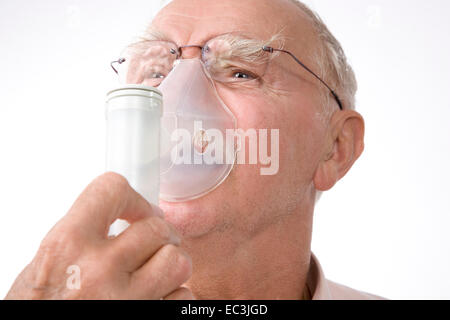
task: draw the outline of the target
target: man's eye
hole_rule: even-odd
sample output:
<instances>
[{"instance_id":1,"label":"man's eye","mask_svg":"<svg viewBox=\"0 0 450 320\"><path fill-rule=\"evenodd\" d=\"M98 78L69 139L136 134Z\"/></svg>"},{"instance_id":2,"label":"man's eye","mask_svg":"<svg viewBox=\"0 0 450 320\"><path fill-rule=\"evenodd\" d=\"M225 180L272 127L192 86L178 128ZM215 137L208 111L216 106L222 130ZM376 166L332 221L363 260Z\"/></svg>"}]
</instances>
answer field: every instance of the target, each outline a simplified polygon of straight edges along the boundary
<instances>
[{"instance_id":1,"label":"man's eye","mask_svg":"<svg viewBox=\"0 0 450 320\"><path fill-rule=\"evenodd\" d=\"M232 78L236 79L237 80L252 80L257 78L257 76L252 73L245 71L236 71L232 72Z\"/></svg>"},{"instance_id":2,"label":"man's eye","mask_svg":"<svg viewBox=\"0 0 450 320\"><path fill-rule=\"evenodd\" d=\"M251 78L251 76L243 72L235 72L233 76L235 77L233 78L243 79L247 79Z\"/></svg>"},{"instance_id":3,"label":"man's eye","mask_svg":"<svg viewBox=\"0 0 450 320\"><path fill-rule=\"evenodd\" d=\"M215 81L225 83L233 83L250 82L260 78L256 73L248 71L247 69L229 67L217 66L213 65L209 66L208 70L211 76Z\"/></svg>"},{"instance_id":4,"label":"man's eye","mask_svg":"<svg viewBox=\"0 0 450 320\"><path fill-rule=\"evenodd\" d=\"M150 78L157 79L161 79L165 77L162 73L156 72L150 74Z\"/></svg>"}]
</instances>

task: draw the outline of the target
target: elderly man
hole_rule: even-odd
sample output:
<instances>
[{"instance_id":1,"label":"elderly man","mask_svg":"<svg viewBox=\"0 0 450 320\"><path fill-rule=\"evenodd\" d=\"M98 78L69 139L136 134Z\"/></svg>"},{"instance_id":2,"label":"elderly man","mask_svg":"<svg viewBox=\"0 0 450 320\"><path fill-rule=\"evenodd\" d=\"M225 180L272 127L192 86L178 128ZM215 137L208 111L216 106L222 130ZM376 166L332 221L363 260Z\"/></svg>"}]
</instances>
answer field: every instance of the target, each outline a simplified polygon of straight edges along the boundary
<instances>
[{"instance_id":1,"label":"elderly man","mask_svg":"<svg viewBox=\"0 0 450 320\"><path fill-rule=\"evenodd\" d=\"M227 39L225 50L238 42L241 47L248 45L252 54L263 59L264 72L260 74L230 68L232 82L221 81L213 76L217 93L235 117L240 128L279 128L279 169L275 175L260 175L260 165L236 165L220 186L198 198L182 202L161 201L160 208L147 202L131 188L124 178L114 173L107 173L94 180L82 193L68 212L45 237L35 257L17 278L7 296L11 299L31 298L36 299L104 299L373 299L377 297L339 285L325 279L319 263L310 250L314 205L320 193L330 189L349 171L364 149L364 120L355 110L356 79L340 45L320 19L303 4L294 0L174 0L159 12L152 23L147 40L167 41L181 48L179 59L204 59L205 45L213 39ZM108 237L108 228L116 218L127 219L131 226L116 238ZM80 284L75 288L68 286L68 266L78 266L80 274Z\"/></svg>"}]
</instances>

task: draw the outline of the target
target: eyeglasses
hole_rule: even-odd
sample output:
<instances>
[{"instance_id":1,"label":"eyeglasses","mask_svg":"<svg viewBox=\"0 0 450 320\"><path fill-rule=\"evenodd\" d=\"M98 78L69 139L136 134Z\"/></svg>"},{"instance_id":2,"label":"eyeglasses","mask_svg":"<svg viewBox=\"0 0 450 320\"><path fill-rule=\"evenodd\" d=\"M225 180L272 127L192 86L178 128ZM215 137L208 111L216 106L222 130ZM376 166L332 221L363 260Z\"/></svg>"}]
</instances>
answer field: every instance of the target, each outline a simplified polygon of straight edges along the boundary
<instances>
[{"instance_id":1,"label":"eyeglasses","mask_svg":"<svg viewBox=\"0 0 450 320\"><path fill-rule=\"evenodd\" d=\"M201 59L212 79L222 83L235 84L254 81L261 78L266 72L273 53L285 53L323 84L330 92L336 101L340 109L343 110L343 104L334 90L323 80L289 51L274 48L266 45L260 41L237 36L233 34L225 34L209 40L204 46L192 45L178 46L173 42L165 40L146 40L128 46L118 61L111 62L111 66L115 73L119 75L121 82L129 84L144 84L150 86L157 87L171 71L177 60L181 59L183 49L190 48L197 48L201 50Z\"/></svg>"},{"instance_id":2,"label":"eyeglasses","mask_svg":"<svg viewBox=\"0 0 450 320\"><path fill-rule=\"evenodd\" d=\"M294 55L290 52L282 49L277 49L267 46L263 46L262 49L263 50L267 52L273 53L274 52L280 52L288 54L290 56L300 65L322 83L330 92L336 101L341 111L342 109L343 111L343 105L340 99L334 90L323 80L310 69L303 63Z\"/></svg>"}]
</instances>

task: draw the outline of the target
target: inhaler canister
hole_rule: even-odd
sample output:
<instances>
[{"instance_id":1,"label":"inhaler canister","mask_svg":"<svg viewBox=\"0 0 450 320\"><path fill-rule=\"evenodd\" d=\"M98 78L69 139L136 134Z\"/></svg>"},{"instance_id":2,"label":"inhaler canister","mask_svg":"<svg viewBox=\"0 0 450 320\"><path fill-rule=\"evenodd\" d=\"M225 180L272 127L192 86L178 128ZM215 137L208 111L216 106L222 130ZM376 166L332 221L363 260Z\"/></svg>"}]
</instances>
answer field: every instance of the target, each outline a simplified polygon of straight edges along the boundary
<instances>
[{"instance_id":1,"label":"inhaler canister","mask_svg":"<svg viewBox=\"0 0 450 320\"><path fill-rule=\"evenodd\" d=\"M162 94L157 88L141 85L126 85L108 92L106 100L106 171L115 172L125 177L130 185L134 189L149 202L158 205L159 201L160 157L160 124L162 113ZM122 220L116 220L110 227L109 235L119 235L129 224Z\"/></svg>"}]
</instances>

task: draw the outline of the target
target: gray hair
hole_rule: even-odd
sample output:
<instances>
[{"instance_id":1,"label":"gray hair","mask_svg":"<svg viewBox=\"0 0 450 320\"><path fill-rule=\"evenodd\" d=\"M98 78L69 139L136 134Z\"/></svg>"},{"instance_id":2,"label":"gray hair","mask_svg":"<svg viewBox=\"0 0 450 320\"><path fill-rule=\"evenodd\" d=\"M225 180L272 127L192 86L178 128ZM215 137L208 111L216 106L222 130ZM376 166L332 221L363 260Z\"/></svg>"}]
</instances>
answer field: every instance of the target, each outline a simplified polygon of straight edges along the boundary
<instances>
[{"instance_id":1,"label":"gray hair","mask_svg":"<svg viewBox=\"0 0 450 320\"><path fill-rule=\"evenodd\" d=\"M355 109L355 97L357 89L357 81L353 69L349 64L344 51L340 43L330 31L318 14L312 10L305 4L298 0L290 0L306 14L310 20L318 36L320 46L319 51L313 56L319 69L319 76L327 82L338 95L342 101L344 109ZM324 109L321 117L327 118L331 114L333 109L326 107L333 103L328 92L326 92ZM317 203L323 194L323 192L317 190L315 201Z\"/></svg>"},{"instance_id":2,"label":"gray hair","mask_svg":"<svg viewBox=\"0 0 450 320\"><path fill-rule=\"evenodd\" d=\"M349 64L346 56L339 42L330 31L318 14L312 10L305 4L298 0L289 0L303 11L307 15L311 22L313 27L317 34L320 46L318 51L314 57L319 69L319 74L336 92L343 102L344 108L349 109L355 109L355 96L357 89L357 81L353 69ZM327 93L327 98L326 105L330 105L332 97Z\"/></svg>"}]
</instances>

